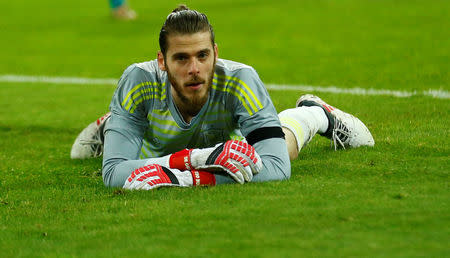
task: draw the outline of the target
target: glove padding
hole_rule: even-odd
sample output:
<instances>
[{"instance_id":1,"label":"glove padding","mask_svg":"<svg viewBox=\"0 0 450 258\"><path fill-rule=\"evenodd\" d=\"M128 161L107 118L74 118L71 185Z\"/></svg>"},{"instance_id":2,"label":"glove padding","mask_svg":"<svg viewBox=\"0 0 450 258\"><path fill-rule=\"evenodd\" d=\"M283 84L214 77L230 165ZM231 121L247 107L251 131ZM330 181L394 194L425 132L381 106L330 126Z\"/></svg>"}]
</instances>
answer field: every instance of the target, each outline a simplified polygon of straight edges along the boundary
<instances>
[{"instance_id":1,"label":"glove padding","mask_svg":"<svg viewBox=\"0 0 450 258\"><path fill-rule=\"evenodd\" d=\"M184 180L180 180L172 171L165 167L161 166L157 164L153 164L139 168L132 172L125 182L123 186L124 189L137 190L149 190L157 188L163 186L179 186L177 187L186 186L190 185L184 185ZM192 179L191 173L187 173ZM178 171L180 173L184 172Z\"/></svg>"},{"instance_id":2,"label":"glove padding","mask_svg":"<svg viewBox=\"0 0 450 258\"><path fill-rule=\"evenodd\" d=\"M254 175L260 172L262 165L261 159L254 149L250 144L236 140L230 140L224 143L218 144L214 147L202 149L197 149L185 150L172 154L169 161L171 168L176 168L182 170L199 169L207 171L224 171L237 182L241 184L251 181Z\"/></svg>"}]
</instances>

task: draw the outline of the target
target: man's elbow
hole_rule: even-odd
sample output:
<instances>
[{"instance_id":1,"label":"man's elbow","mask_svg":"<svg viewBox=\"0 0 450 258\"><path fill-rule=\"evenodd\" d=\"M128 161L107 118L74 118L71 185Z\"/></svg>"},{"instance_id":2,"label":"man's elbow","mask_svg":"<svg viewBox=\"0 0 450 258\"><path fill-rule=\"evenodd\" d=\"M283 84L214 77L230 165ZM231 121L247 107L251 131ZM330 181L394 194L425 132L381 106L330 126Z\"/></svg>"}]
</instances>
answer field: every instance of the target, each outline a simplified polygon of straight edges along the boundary
<instances>
[{"instance_id":1,"label":"man's elbow","mask_svg":"<svg viewBox=\"0 0 450 258\"><path fill-rule=\"evenodd\" d=\"M253 181L279 181L286 180L290 179L291 175L291 165L288 158L286 159L281 159L278 157L271 157L271 159L266 159L263 163L263 169L260 174L255 177Z\"/></svg>"},{"instance_id":2,"label":"man's elbow","mask_svg":"<svg viewBox=\"0 0 450 258\"><path fill-rule=\"evenodd\" d=\"M125 160L122 159L108 159L110 160L106 160L103 162L102 173L103 182L106 187L121 187L123 186L123 182L118 182L117 171L116 171L118 167L119 164Z\"/></svg>"},{"instance_id":3,"label":"man's elbow","mask_svg":"<svg viewBox=\"0 0 450 258\"><path fill-rule=\"evenodd\" d=\"M291 165L289 161L287 162L283 162L283 164L280 169L282 174L283 174L283 178L280 180L286 180L290 179L291 175Z\"/></svg>"},{"instance_id":4,"label":"man's elbow","mask_svg":"<svg viewBox=\"0 0 450 258\"><path fill-rule=\"evenodd\" d=\"M103 166L102 170L102 174L103 182L106 187L112 187L111 180L112 182L111 178L114 170L114 167L112 166Z\"/></svg>"}]
</instances>

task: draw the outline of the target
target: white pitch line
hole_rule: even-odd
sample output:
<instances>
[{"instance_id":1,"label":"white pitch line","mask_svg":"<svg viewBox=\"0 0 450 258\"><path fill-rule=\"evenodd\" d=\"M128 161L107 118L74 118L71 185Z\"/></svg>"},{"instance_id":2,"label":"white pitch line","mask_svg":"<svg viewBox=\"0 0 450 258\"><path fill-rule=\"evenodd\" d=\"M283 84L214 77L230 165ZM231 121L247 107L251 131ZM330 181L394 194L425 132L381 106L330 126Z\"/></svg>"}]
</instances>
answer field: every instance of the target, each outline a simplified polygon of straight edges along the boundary
<instances>
[{"instance_id":1,"label":"white pitch line","mask_svg":"<svg viewBox=\"0 0 450 258\"><path fill-rule=\"evenodd\" d=\"M40 83L63 84L96 85L113 85L117 84L118 80L111 78L94 78L72 77L62 77L40 76L14 75L10 75L0 75L0 82L11 82Z\"/></svg>"},{"instance_id":2,"label":"white pitch line","mask_svg":"<svg viewBox=\"0 0 450 258\"><path fill-rule=\"evenodd\" d=\"M410 97L416 95L418 95L416 91L411 92L409 91L396 91L383 89L379 89L351 88L341 88L334 86L320 86L298 85L287 85L267 84L266 87L271 90L289 90L308 91L312 91L330 93L342 94L361 95L384 95L398 97Z\"/></svg>"},{"instance_id":3,"label":"white pitch line","mask_svg":"<svg viewBox=\"0 0 450 258\"><path fill-rule=\"evenodd\" d=\"M428 96L433 98L450 99L450 92L442 89L429 89L421 92L415 91L400 91L384 89L362 88L358 87L352 88L344 88L333 86L323 86L301 85L268 84L266 85L266 89L277 91L293 91L316 92L320 92L340 94L362 95L389 96L398 97L402 98L416 96ZM0 75L0 82L36 83L65 84L94 85L116 85L119 79L109 78L94 78L72 77L33 76L21 75L5 74L7 75Z\"/></svg>"}]
</instances>

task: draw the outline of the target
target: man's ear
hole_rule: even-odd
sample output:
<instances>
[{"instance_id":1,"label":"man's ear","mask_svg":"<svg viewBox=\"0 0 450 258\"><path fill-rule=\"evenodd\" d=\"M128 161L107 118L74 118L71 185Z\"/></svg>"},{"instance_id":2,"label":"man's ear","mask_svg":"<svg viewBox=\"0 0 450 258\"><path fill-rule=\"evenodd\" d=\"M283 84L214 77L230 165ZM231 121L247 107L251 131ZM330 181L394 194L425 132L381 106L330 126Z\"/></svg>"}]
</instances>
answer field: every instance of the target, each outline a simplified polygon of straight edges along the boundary
<instances>
[{"instance_id":1,"label":"man's ear","mask_svg":"<svg viewBox=\"0 0 450 258\"><path fill-rule=\"evenodd\" d=\"M158 51L157 55L158 65L160 69L160 70L165 71L166 71L164 57L162 52L160 51Z\"/></svg>"},{"instance_id":2,"label":"man's ear","mask_svg":"<svg viewBox=\"0 0 450 258\"><path fill-rule=\"evenodd\" d=\"M215 61L217 61L218 57L218 47L216 43L215 42L214 47Z\"/></svg>"}]
</instances>

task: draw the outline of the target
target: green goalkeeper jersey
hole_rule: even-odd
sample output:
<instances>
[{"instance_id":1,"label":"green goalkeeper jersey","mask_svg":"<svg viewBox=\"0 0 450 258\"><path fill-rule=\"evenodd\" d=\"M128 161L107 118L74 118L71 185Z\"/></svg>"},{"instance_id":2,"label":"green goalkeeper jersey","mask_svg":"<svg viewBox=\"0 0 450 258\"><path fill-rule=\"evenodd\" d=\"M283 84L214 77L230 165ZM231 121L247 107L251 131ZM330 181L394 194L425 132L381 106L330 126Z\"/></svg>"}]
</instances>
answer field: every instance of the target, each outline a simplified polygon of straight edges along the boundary
<instances>
[{"instance_id":1,"label":"green goalkeeper jersey","mask_svg":"<svg viewBox=\"0 0 450 258\"><path fill-rule=\"evenodd\" d=\"M145 160L164 156L178 151L185 148L196 148L211 147L218 143L224 142L229 139L236 139L245 140L250 135L252 139L250 142L261 156L266 169L277 169L282 179L290 176L290 166L284 139L270 136L270 132L260 128L281 128L277 113L268 93L255 70L251 67L240 63L222 59L218 59L215 70L211 89L206 103L198 114L188 124L184 121L173 101L171 91L171 86L166 72L159 69L157 60L134 64L127 68L119 81L118 86L113 96L110 106L111 116L106 126L106 134L103 173L106 185L119 185L125 181L126 175L136 167L141 166ZM280 153L282 158L274 159L278 162L273 165L273 158Z\"/></svg>"}]
</instances>

